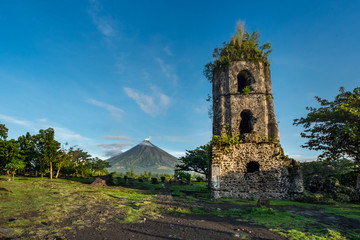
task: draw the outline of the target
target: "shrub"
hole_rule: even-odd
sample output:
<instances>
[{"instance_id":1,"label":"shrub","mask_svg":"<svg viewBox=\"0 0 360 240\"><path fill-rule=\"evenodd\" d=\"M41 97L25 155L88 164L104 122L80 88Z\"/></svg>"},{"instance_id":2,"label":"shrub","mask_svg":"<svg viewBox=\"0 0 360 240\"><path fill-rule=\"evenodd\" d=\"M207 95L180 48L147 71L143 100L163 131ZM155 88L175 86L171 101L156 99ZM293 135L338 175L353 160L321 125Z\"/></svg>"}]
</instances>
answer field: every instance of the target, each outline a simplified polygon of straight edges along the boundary
<instances>
[{"instance_id":1,"label":"shrub","mask_svg":"<svg viewBox=\"0 0 360 240\"><path fill-rule=\"evenodd\" d=\"M180 180L184 180L188 182L189 184L191 180L191 174L183 172L180 172L178 173L179 175Z\"/></svg>"},{"instance_id":2,"label":"shrub","mask_svg":"<svg viewBox=\"0 0 360 240\"><path fill-rule=\"evenodd\" d=\"M166 177L165 176L161 176L161 182L164 183L166 179Z\"/></svg>"},{"instance_id":3,"label":"shrub","mask_svg":"<svg viewBox=\"0 0 360 240\"><path fill-rule=\"evenodd\" d=\"M156 178L151 178L151 183L153 184L157 184L158 183L158 179Z\"/></svg>"},{"instance_id":4,"label":"shrub","mask_svg":"<svg viewBox=\"0 0 360 240\"><path fill-rule=\"evenodd\" d=\"M343 202L345 203L350 202L350 197L347 195L343 193L335 193L334 195L334 199L339 202Z\"/></svg>"},{"instance_id":5,"label":"shrub","mask_svg":"<svg viewBox=\"0 0 360 240\"><path fill-rule=\"evenodd\" d=\"M299 202L312 203L327 204L332 205L336 203L333 199L325 197L323 194L315 194L304 192L303 196L297 200L301 201Z\"/></svg>"},{"instance_id":6,"label":"shrub","mask_svg":"<svg viewBox=\"0 0 360 240\"><path fill-rule=\"evenodd\" d=\"M199 182L203 181L203 178L201 176L197 176L196 178L197 182Z\"/></svg>"},{"instance_id":7,"label":"shrub","mask_svg":"<svg viewBox=\"0 0 360 240\"><path fill-rule=\"evenodd\" d=\"M322 177L316 174L315 173L312 178L309 185L309 190L313 193L318 192L322 190L323 183L324 181Z\"/></svg>"}]
</instances>

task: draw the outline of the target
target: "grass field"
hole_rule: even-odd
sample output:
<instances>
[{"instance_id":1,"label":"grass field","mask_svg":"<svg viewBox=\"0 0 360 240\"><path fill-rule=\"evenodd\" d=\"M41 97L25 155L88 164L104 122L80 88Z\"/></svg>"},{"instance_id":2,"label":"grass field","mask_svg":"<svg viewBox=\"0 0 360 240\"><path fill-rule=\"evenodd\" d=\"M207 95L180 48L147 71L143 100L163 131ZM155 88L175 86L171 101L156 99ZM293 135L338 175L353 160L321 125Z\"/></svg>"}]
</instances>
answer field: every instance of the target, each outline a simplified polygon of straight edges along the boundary
<instances>
[{"instance_id":1,"label":"grass field","mask_svg":"<svg viewBox=\"0 0 360 240\"><path fill-rule=\"evenodd\" d=\"M255 208L256 202L242 199L221 199L216 201L210 200L210 195L205 183L195 183L191 185L171 185L170 189L174 204L183 203L181 208L162 210L156 199L156 193L164 187L163 183L156 184L135 181L128 186L117 186L101 188L88 185L94 179L74 179L70 180L60 179L50 180L46 178L26 178L20 177L12 181L0 180L0 238L13 237L40 239L45 238L56 238L61 237L66 233L78 231L88 226L95 226L96 230L101 231L104 224L116 222L120 224L145 221L147 219L155 219L164 214L194 214L213 215L232 218L236 221L260 225L279 233L289 239L360 239L357 229L348 229L335 221L329 222L324 221L316 215L326 214L337 217L341 220L356 221L360 222L360 206L352 204L330 205L318 205L289 201L271 200L271 208ZM301 212L306 210L314 214L306 216ZM205 207L194 207L195 203L200 205ZM216 206L221 206L220 211Z\"/></svg>"}]
</instances>

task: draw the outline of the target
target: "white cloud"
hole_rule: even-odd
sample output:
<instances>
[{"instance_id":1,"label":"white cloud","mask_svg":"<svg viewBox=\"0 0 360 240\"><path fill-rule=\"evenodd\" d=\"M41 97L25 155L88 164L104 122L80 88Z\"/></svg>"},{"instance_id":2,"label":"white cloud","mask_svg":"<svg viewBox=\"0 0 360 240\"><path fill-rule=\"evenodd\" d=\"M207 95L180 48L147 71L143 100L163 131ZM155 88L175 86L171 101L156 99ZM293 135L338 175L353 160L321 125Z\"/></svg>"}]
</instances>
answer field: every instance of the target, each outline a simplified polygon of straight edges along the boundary
<instances>
[{"instance_id":1,"label":"white cloud","mask_svg":"<svg viewBox=\"0 0 360 240\"><path fill-rule=\"evenodd\" d=\"M56 137L58 137L66 141L67 140L89 140L89 138L84 137L79 134L75 133L70 130L66 128L58 127L54 127L52 128L56 131L55 132Z\"/></svg>"},{"instance_id":2,"label":"white cloud","mask_svg":"<svg viewBox=\"0 0 360 240\"><path fill-rule=\"evenodd\" d=\"M87 99L87 102L91 104L96 106L105 108L109 113L112 116L117 120L120 121L122 117L123 113L123 110L112 105L98 101L94 99Z\"/></svg>"},{"instance_id":3,"label":"white cloud","mask_svg":"<svg viewBox=\"0 0 360 240\"><path fill-rule=\"evenodd\" d=\"M89 14L91 17L93 22L100 32L106 37L111 37L115 35L116 33L115 29L114 29L112 20L108 17L100 16L101 12L101 7L100 3L96 0L90 0L90 4Z\"/></svg>"},{"instance_id":4,"label":"white cloud","mask_svg":"<svg viewBox=\"0 0 360 240\"><path fill-rule=\"evenodd\" d=\"M149 114L154 117L155 116L163 113L166 109L170 103L170 98L166 95L161 92L156 88L155 87L151 87L152 93L151 95L146 95L135 90L124 86L124 90L128 96L129 97L133 99L140 107L144 112Z\"/></svg>"},{"instance_id":5,"label":"white cloud","mask_svg":"<svg viewBox=\"0 0 360 240\"><path fill-rule=\"evenodd\" d=\"M194 112L198 113L199 114L207 113L208 111L208 106L205 106L205 105L201 107L194 108Z\"/></svg>"},{"instance_id":6,"label":"white cloud","mask_svg":"<svg viewBox=\"0 0 360 240\"><path fill-rule=\"evenodd\" d=\"M105 148L104 153L106 157L111 157L120 154L125 147L132 145L133 144L118 142L117 143L105 144L99 144L96 146L103 148L104 150Z\"/></svg>"},{"instance_id":7,"label":"white cloud","mask_svg":"<svg viewBox=\"0 0 360 240\"><path fill-rule=\"evenodd\" d=\"M152 137L154 138L161 141L180 142L187 142L187 143L191 142L195 139L202 139L205 137L206 139L209 135L209 140L212 134L211 131L204 131L206 132L201 132L190 135L182 136L176 136L166 135L156 136Z\"/></svg>"},{"instance_id":8,"label":"white cloud","mask_svg":"<svg viewBox=\"0 0 360 240\"><path fill-rule=\"evenodd\" d=\"M173 68L173 67L165 63L162 59L158 58L155 58L155 59L159 64L162 71L165 76L172 81L173 85L176 86L178 82L178 77Z\"/></svg>"},{"instance_id":9,"label":"white cloud","mask_svg":"<svg viewBox=\"0 0 360 240\"><path fill-rule=\"evenodd\" d=\"M165 151L174 156L178 158L184 156L185 156L185 152L183 151L178 151L168 150L164 149Z\"/></svg>"},{"instance_id":10,"label":"white cloud","mask_svg":"<svg viewBox=\"0 0 360 240\"><path fill-rule=\"evenodd\" d=\"M5 121L9 122L13 124L19 125L29 128L33 128L33 124L31 122L23 120L20 120L13 117L0 114L0 119L1 119Z\"/></svg>"},{"instance_id":11,"label":"white cloud","mask_svg":"<svg viewBox=\"0 0 360 240\"><path fill-rule=\"evenodd\" d=\"M69 140L89 140L89 139L66 128L62 127L57 127L56 125L58 124L50 124L46 118L37 119L37 121L30 121L20 120L13 117L0 114L0 119L4 120L6 122L13 124L19 125L25 127L29 130L29 129L33 131L38 131L41 129L53 128L55 130L55 134L57 138L60 138L60 140L68 141Z\"/></svg>"},{"instance_id":12,"label":"white cloud","mask_svg":"<svg viewBox=\"0 0 360 240\"><path fill-rule=\"evenodd\" d=\"M135 140L128 137L122 136L102 136L102 138L112 140L121 140L134 142Z\"/></svg>"}]
</instances>

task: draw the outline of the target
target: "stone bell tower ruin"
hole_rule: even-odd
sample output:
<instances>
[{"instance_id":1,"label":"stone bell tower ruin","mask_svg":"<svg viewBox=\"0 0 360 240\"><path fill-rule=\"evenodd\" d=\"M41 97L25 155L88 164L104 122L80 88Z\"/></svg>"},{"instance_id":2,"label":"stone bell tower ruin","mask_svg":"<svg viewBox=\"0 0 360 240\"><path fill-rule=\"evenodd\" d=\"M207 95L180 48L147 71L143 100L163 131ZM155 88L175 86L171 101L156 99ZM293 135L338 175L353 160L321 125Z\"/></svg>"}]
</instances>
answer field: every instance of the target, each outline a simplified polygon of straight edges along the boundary
<instances>
[{"instance_id":1,"label":"stone bell tower ruin","mask_svg":"<svg viewBox=\"0 0 360 240\"><path fill-rule=\"evenodd\" d=\"M215 73L213 77L213 135L211 171L211 191L214 198L228 197L289 199L295 197L303 192L301 171L297 162L284 155L279 140L279 132L274 111L270 71L269 66L260 61L231 61L227 67ZM228 141L214 141L215 137ZM238 139L233 141L228 139Z\"/></svg>"}]
</instances>

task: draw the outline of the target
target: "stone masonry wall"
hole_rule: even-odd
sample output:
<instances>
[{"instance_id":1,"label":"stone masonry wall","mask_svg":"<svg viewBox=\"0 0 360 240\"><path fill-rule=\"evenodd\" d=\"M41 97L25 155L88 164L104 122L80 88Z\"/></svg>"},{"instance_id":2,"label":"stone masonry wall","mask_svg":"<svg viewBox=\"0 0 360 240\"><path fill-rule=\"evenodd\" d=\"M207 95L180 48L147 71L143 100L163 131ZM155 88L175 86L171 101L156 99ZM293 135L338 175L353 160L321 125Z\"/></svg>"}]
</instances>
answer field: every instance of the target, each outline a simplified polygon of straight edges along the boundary
<instances>
[{"instance_id":1,"label":"stone masonry wall","mask_svg":"<svg viewBox=\"0 0 360 240\"><path fill-rule=\"evenodd\" d=\"M232 136L240 136L244 142L221 148L213 144L211 170L211 182L212 194L214 198L227 197L256 198L267 198L286 199L293 198L302 193L302 175L296 161L284 157L279 141L279 133L274 110L269 67L257 62L238 61L230 64L228 68L214 76L213 83L213 134L223 137L227 135ZM238 74L244 70L251 81L251 89L250 93L239 92L238 84ZM251 131L242 133L240 127L242 119L241 114L244 110L250 112L254 123ZM256 165L256 171L249 171L250 164Z\"/></svg>"},{"instance_id":2,"label":"stone masonry wall","mask_svg":"<svg viewBox=\"0 0 360 240\"><path fill-rule=\"evenodd\" d=\"M301 173L293 164L292 159L282 159L282 150L279 144L265 143L244 143L231 146L226 151L222 150L217 147L213 147L213 157L212 162L213 168L219 168L212 174L213 186L213 197L218 198L225 197L256 198L254 199L263 198L286 199L294 198L298 194L302 192L302 182ZM259 170L251 173L247 173L247 165L251 162L257 162L259 165Z\"/></svg>"}]
</instances>

